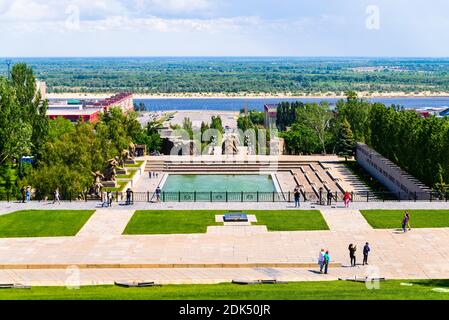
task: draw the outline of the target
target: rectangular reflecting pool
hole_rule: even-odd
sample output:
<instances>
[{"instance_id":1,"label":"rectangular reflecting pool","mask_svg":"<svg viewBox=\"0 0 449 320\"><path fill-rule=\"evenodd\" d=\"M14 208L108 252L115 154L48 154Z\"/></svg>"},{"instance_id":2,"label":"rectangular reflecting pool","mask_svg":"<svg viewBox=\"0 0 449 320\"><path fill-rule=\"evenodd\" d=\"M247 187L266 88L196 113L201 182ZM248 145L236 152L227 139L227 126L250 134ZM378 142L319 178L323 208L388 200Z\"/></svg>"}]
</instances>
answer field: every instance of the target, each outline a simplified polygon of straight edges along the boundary
<instances>
[{"instance_id":1,"label":"rectangular reflecting pool","mask_svg":"<svg viewBox=\"0 0 449 320\"><path fill-rule=\"evenodd\" d=\"M165 182L162 186L162 202L194 202L201 201L224 202L241 202L284 201L283 195L278 192L274 181L271 175L267 174L169 174Z\"/></svg>"},{"instance_id":2,"label":"rectangular reflecting pool","mask_svg":"<svg viewBox=\"0 0 449 320\"><path fill-rule=\"evenodd\" d=\"M256 174L239 174L235 175L225 174L170 174L161 189L165 192L263 192L275 192L276 189L271 175L267 174L262 175Z\"/></svg>"}]
</instances>

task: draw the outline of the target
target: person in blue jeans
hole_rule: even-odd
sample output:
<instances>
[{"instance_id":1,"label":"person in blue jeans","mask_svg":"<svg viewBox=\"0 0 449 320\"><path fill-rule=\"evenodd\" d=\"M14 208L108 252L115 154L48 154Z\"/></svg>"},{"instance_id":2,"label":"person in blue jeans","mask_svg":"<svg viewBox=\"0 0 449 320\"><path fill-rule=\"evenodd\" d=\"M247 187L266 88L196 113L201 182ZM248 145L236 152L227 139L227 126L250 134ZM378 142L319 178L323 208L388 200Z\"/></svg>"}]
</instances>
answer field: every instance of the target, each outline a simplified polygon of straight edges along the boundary
<instances>
[{"instance_id":1,"label":"person in blue jeans","mask_svg":"<svg viewBox=\"0 0 449 320\"><path fill-rule=\"evenodd\" d=\"M370 251L371 250L368 242L367 241L363 249L363 265L368 265L368 255Z\"/></svg>"},{"instance_id":2,"label":"person in blue jeans","mask_svg":"<svg viewBox=\"0 0 449 320\"><path fill-rule=\"evenodd\" d=\"M156 198L157 202L160 202L161 190L159 186L156 188L155 195L156 193Z\"/></svg>"},{"instance_id":3,"label":"person in blue jeans","mask_svg":"<svg viewBox=\"0 0 449 320\"><path fill-rule=\"evenodd\" d=\"M324 274L327 274L328 272L328 267L330 262L330 258L329 251L327 250L324 255Z\"/></svg>"},{"instance_id":4,"label":"person in blue jeans","mask_svg":"<svg viewBox=\"0 0 449 320\"><path fill-rule=\"evenodd\" d=\"M27 187L26 190L26 202L29 202L30 200L30 195L31 197L30 191L30 187Z\"/></svg>"},{"instance_id":5,"label":"person in blue jeans","mask_svg":"<svg viewBox=\"0 0 449 320\"><path fill-rule=\"evenodd\" d=\"M300 206L300 191L298 187L297 186L294 190L294 196L295 204L295 208L299 208Z\"/></svg>"}]
</instances>

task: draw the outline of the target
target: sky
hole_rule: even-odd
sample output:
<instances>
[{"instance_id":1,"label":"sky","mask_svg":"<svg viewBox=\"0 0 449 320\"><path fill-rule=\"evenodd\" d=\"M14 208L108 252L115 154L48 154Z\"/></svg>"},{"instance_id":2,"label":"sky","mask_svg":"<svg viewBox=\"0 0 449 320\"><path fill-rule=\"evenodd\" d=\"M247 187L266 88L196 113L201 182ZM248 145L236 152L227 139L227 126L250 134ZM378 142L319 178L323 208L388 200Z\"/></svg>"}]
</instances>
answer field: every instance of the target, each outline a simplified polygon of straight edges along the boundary
<instances>
[{"instance_id":1,"label":"sky","mask_svg":"<svg viewBox=\"0 0 449 320\"><path fill-rule=\"evenodd\" d=\"M0 0L0 57L106 56L344 56L409 57L449 57L449 1L444 0L238 0Z\"/></svg>"}]
</instances>

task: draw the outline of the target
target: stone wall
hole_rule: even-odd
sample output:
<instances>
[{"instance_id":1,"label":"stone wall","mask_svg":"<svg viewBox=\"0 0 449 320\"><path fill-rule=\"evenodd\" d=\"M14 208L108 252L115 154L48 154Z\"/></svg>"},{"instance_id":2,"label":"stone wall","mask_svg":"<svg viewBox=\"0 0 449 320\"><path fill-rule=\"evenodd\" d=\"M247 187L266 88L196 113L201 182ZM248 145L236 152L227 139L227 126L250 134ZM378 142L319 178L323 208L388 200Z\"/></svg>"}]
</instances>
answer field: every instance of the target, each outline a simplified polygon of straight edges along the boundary
<instances>
[{"instance_id":1,"label":"stone wall","mask_svg":"<svg viewBox=\"0 0 449 320\"><path fill-rule=\"evenodd\" d=\"M427 199L429 196L430 189L422 183L412 176L368 146L362 143L357 143L356 154L357 162L368 172L381 183L390 191L399 194L401 199L415 199L415 195L417 199Z\"/></svg>"}]
</instances>

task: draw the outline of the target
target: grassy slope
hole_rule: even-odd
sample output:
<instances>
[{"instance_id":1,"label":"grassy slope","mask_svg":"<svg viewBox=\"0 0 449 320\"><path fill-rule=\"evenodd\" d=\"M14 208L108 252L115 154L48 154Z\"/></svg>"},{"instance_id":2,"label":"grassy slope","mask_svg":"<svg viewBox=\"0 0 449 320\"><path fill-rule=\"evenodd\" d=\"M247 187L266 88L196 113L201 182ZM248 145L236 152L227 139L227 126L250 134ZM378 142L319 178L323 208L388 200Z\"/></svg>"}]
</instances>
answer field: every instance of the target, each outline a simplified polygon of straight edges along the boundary
<instances>
[{"instance_id":1,"label":"grassy slope","mask_svg":"<svg viewBox=\"0 0 449 320\"><path fill-rule=\"evenodd\" d=\"M434 228L449 227L449 210L409 210L411 217L410 222L411 228ZM401 228L401 224L405 210L361 210L361 212L370 225L374 228L379 229L384 229Z\"/></svg>"},{"instance_id":2,"label":"grassy slope","mask_svg":"<svg viewBox=\"0 0 449 320\"><path fill-rule=\"evenodd\" d=\"M137 211L132 218L125 229L124 234L166 234L205 233L208 226L221 225L215 222L215 215L223 215L226 211L203 210L189 211L168 211ZM245 211L246 213L256 215L259 225L266 225L270 231L318 230L328 230L328 226L319 211L294 211Z\"/></svg>"},{"instance_id":3,"label":"grassy slope","mask_svg":"<svg viewBox=\"0 0 449 320\"><path fill-rule=\"evenodd\" d=\"M449 288L449 280L408 280L404 281L388 281L380 283L380 289L370 290L362 283L338 281L308 282L302 282L274 285L264 285L242 286L227 283L214 285L169 285L160 287L140 288L122 288L114 286L94 286L82 287L78 290L71 290L64 287L34 287L30 290L24 289L6 289L0 290L0 299L87 299L91 300L95 299L166 300L238 300L242 299L255 300L306 300L310 299L319 300L378 300L382 299L391 300L436 299L449 299L449 293L433 292L432 288ZM413 283L413 286L401 286L401 282Z\"/></svg>"},{"instance_id":4,"label":"grassy slope","mask_svg":"<svg viewBox=\"0 0 449 320\"><path fill-rule=\"evenodd\" d=\"M59 236L74 236L87 221L94 212L94 210L28 210L24 211L18 211L5 215L0 216L0 238L15 237L36 237Z\"/></svg>"}]
</instances>

